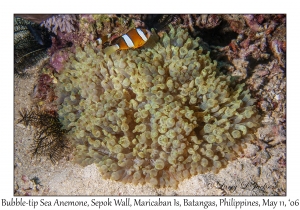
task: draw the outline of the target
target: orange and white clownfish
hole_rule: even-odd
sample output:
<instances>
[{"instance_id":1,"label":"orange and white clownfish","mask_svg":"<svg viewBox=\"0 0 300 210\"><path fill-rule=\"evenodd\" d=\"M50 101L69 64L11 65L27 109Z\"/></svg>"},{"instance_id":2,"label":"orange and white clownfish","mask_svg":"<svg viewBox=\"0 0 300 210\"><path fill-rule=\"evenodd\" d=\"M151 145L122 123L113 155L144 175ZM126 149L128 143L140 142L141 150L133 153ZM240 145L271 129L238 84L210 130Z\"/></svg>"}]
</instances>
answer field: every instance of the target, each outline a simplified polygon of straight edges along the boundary
<instances>
[{"instance_id":1,"label":"orange and white clownfish","mask_svg":"<svg viewBox=\"0 0 300 210\"><path fill-rule=\"evenodd\" d=\"M132 48L133 49L141 47L147 42L151 35L151 33L149 30L145 29L135 28L137 29L132 29L125 34L120 37L115 43L115 44L104 49L104 53L107 55L109 55L118 50L124 50Z\"/></svg>"}]
</instances>

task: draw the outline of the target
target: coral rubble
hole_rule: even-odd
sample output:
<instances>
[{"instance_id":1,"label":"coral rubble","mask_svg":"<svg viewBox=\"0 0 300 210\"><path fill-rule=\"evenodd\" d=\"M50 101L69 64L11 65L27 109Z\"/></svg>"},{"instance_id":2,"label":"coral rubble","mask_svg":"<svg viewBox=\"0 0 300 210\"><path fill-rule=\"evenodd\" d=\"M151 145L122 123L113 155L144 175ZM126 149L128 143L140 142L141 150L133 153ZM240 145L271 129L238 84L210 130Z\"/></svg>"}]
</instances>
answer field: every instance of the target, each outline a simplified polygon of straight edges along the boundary
<instances>
[{"instance_id":1,"label":"coral rubble","mask_svg":"<svg viewBox=\"0 0 300 210\"><path fill-rule=\"evenodd\" d=\"M217 173L220 169L226 167L227 163L240 155L248 142L254 139L254 134L259 118L254 105L255 100L250 97L249 90L245 90L244 84L232 85L231 78L218 72L217 62L210 59L209 53L203 54L202 48L198 45L199 38L195 39L190 38L187 32L179 28L177 30L171 27L169 34L165 33L163 37L154 48L137 50L120 51L113 54L109 57L103 55L102 51L87 45L83 48L77 47L75 53L70 56L58 78L58 82L55 90L58 97L59 117L64 129L69 130L68 137L72 139L75 150L75 161L83 166L96 163L104 178L137 184L149 183L154 186L163 187L167 186L176 187L180 181L196 174L210 172Z\"/></svg>"},{"instance_id":2,"label":"coral rubble","mask_svg":"<svg viewBox=\"0 0 300 210\"><path fill-rule=\"evenodd\" d=\"M183 26L187 27L192 33L194 35L198 34L200 32L195 29L211 29L216 27L220 24L222 20L220 15L213 15L205 14L199 15L195 14L191 15L192 14L184 15L184 14L179 16L180 21L182 25Z\"/></svg>"},{"instance_id":3,"label":"coral rubble","mask_svg":"<svg viewBox=\"0 0 300 210\"><path fill-rule=\"evenodd\" d=\"M199 36L203 39L201 44L205 50L211 51L211 57L220 61L218 64L221 69L231 72L233 76L237 76L241 79L245 79L252 74L252 71L255 65L265 63L275 59L282 68L285 68L286 56L286 16L283 14L258 14L254 15L250 14L244 15L239 14L207 15L187 15L181 14L177 20L177 24L181 25L181 27L188 28L190 32L194 37Z\"/></svg>"},{"instance_id":4,"label":"coral rubble","mask_svg":"<svg viewBox=\"0 0 300 210\"><path fill-rule=\"evenodd\" d=\"M286 26L286 19L285 15L269 15L221 15L224 26L219 29L219 33L225 34L231 32L237 33L236 38L233 38L229 44L225 46L212 46L212 53L218 54L218 57L222 57L229 61L232 68L226 68L232 72L232 74L244 79L251 74L254 66L260 63L265 63L271 60L276 59L279 65L285 69L286 34L285 30Z\"/></svg>"},{"instance_id":5,"label":"coral rubble","mask_svg":"<svg viewBox=\"0 0 300 210\"><path fill-rule=\"evenodd\" d=\"M262 124L257 133L258 139L257 144L262 150L256 154L256 158L254 160L255 164L258 163L264 163L261 157L263 153L268 153L270 148L281 144L285 144L286 138L286 79L284 70L280 66L277 61L278 60L274 60L266 64L257 65L253 71L253 75L249 78L247 82L250 88L255 94L258 99L257 106L264 116L262 120Z\"/></svg>"}]
</instances>

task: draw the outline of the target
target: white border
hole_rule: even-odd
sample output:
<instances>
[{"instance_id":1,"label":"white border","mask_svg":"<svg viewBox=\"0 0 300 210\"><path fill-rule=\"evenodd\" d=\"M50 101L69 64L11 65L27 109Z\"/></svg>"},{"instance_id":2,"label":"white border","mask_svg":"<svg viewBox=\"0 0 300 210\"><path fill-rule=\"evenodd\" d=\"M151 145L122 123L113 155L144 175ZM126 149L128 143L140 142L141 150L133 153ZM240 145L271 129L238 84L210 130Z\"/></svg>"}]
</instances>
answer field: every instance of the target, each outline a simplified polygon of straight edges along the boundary
<instances>
[{"instance_id":1,"label":"white border","mask_svg":"<svg viewBox=\"0 0 300 210\"><path fill-rule=\"evenodd\" d=\"M146 2L142 2L130 0L98 1L100 0L84 1L75 1L47 0L49 1L35 0L5 1L5 5L1 4L1 13L0 23L1 31L0 35L1 45L0 87L1 93L1 113L0 128L1 132L0 141L1 141L0 152L1 175L0 182L0 203L2 198L9 199L13 197L13 94L13 13L69 13L73 14L82 13L134 13L138 14L147 13L160 13L164 14L169 13L234 13L287 13L287 91L287 163L287 197L270 197L271 200L295 200L300 198L299 193L300 183L297 177L300 173L299 164L299 150L300 148L298 135L299 127L299 102L300 92L299 83L300 75L298 47L299 47L299 12L296 5L289 1L263 1L259 0L243 1L238 0L230 1L219 0L205 1L198 0L190 1L169 1L153 0ZM236 199L261 200L261 197L235 197ZM215 200L219 200L219 197L203 197L200 199ZM66 200L77 200L79 197L67 197ZM80 197L80 200L90 200L90 197ZM173 197L163 197L167 200L173 200ZM139 209L137 208L121 208L124 209ZM276 207L276 209L287 209L280 207ZM42 196L34 199L42 199ZM49 196L44 199L51 199ZM183 196L177 199L183 199ZM155 209L164 209L162 207ZM157 197L150 197L153 199Z\"/></svg>"}]
</instances>

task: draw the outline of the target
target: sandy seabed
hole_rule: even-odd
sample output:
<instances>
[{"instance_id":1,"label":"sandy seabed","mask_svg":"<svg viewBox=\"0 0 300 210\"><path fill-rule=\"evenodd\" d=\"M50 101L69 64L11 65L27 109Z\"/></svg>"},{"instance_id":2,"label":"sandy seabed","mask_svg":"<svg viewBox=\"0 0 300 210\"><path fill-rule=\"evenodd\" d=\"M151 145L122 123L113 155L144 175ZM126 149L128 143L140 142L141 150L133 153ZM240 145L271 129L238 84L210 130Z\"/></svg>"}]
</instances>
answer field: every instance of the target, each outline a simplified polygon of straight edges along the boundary
<instances>
[{"instance_id":1,"label":"sandy seabed","mask_svg":"<svg viewBox=\"0 0 300 210\"><path fill-rule=\"evenodd\" d=\"M279 167L278 161L286 155L286 143L278 144L273 147L267 149L266 162L262 164L252 164L258 153L257 145L248 144L246 152L250 158L243 157L229 163L227 167L223 169L217 174L210 173L197 175L185 180L179 184L177 189L169 188L154 188L149 185L141 185L125 184L118 182L103 179L95 164L84 167L72 162L72 154L62 159L55 165L46 157L32 157L30 153L30 147L33 141L34 128L25 126L18 124L19 112L22 108L30 109L32 105L30 96L33 90L37 76L37 68L32 68L30 78L14 78L14 184L14 196L35 195L141 195L286 195L286 167Z\"/></svg>"}]
</instances>

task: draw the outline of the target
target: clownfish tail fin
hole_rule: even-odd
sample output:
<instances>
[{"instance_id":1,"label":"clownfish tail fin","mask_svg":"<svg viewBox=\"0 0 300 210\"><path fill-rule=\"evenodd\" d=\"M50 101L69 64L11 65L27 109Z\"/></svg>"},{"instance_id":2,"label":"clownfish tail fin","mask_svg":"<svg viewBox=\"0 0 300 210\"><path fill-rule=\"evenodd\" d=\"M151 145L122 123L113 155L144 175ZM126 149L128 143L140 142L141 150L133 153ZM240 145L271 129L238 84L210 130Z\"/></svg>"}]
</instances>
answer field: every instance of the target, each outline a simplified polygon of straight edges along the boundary
<instances>
[{"instance_id":1,"label":"clownfish tail fin","mask_svg":"<svg viewBox=\"0 0 300 210\"><path fill-rule=\"evenodd\" d=\"M110 55L119 49L119 47L116 43L116 45L113 45L108 47L104 49L104 53L108 56Z\"/></svg>"}]
</instances>

